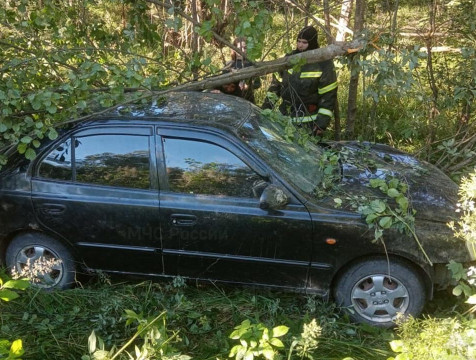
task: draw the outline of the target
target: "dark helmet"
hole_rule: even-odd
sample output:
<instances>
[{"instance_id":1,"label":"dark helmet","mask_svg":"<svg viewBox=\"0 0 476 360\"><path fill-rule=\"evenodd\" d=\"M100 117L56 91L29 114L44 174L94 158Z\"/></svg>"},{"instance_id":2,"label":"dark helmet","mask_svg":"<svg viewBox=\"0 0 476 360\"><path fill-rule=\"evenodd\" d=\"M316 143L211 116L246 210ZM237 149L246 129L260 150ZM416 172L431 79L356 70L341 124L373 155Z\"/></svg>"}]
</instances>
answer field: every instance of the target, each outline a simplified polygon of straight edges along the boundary
<instances>
[{"instance_id":1,"label":"dark helmet","mask_svg":"<svg viewBox=\"0 0 476 360\"><path fill-rule=\"evenodd\" d=\"M319 48L317 36L317 30L312 26L307 26L300 31L297 37L297 39L302 39L307 40L309 45L307 49L308 50L313 50Z\"/></svg>"}]
</instances>

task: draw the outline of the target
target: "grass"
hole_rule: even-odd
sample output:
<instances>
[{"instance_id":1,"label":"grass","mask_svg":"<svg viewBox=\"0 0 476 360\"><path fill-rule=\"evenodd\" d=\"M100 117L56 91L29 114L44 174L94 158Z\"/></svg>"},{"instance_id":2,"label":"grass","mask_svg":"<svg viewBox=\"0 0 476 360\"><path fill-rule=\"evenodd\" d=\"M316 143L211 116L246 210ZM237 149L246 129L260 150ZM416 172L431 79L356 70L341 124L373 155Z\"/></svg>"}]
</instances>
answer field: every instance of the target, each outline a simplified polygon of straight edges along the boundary
<instances>
[{"instance_id":1,"label":"grass","mask_svg":"<svg viewBox=\"0 0 476 360\"><path fill-rule=\"evenodd\" d=\"M287 325L291 329L283 339L287 352L293 339L299 336L303 329L303 325L315 318L322 329L319 345L313 356L317 359L342 359L350 355L356 360L387 359L392 353L388 345L394 333L350 324L345 316L331 303L327 303L311 296L238 288L223 288L212 284L187 286L178 281L164 283L147 281L138 283L92 283L83 287L59 292L46 292L29 289L16 300L1 304L0 323L0 339L14 340L21 337L25 351L23 359L79 359L88 352L88 338L92 330L105 341L106 349L110 349L114 344L118 349L133 336L136 330L133 326L125 326L125 309L131 310L144 316L156 316L166 310L167 331L178 332L179 341L173 345L179 351L196 359L227 359L231 347L237 342L228 337L235 326L248 319L253 322L262 322L269 328L280 325ZM283 359L288 353L282 352Z\"/></svg>"},{"instance_id":2,"label":"grass","mask_svg":"<svg viewBox=\"0 0 476 360\"><path fill-rule=\"evenodd\" d=\"M393 355L388 343L396 337L394 331L377 329L367 326L359 326L350 323L345 315L331 303L307 295L238 288L222 287L212 284L198 285L186 284L179 278L169 282L93 282L82 287L60 292L46 292L29 289L14 301L0 304L0 339L14 340L21 337L25 351L23 359L79 359L88 353L88 338L92 330L105 341L106 349L122 347L134 334L137 328L125 325L125 310L131 310L146 317L154 317L166 310L167 331L178 333L178 341L174 345L175 349L196 359L225 359L236 342L228 337L235 327L246 319L256 323L261 322L269 328L284 324L290 328L289 332L283 339L285 347L281 358L286 358L292 341L301 334L304 325L315 319L322 329L317 350L313 351L313 359L343 359L350 356L355 360L369 360L386 359ZM440 295L428 305L427 311L453 317L458 311L454 300L448 304L448 296Z\"/></svg>"}]
</instances>

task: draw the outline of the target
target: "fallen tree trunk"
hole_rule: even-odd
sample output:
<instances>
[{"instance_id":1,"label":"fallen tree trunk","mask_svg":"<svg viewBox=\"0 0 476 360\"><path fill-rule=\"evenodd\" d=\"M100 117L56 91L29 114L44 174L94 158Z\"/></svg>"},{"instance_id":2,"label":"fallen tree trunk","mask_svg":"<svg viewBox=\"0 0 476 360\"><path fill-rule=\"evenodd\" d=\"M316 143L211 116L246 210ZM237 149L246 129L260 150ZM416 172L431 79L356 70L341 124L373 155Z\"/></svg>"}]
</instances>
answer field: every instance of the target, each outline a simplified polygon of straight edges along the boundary
<instances>
[{"instance_id":1,"label":"fallen tree trunk","mask_svg":"<svg viewBox=\"0 0 476 360\"><path fill-rule=\"evenodd\" d=\"M212 89L224 84L235 82L253 77L262 76L267 74L281 71L292 67L302 59L305 59L307 63L313 63L321 61L333 59L335 57L357 52L364 45L362 40L355 40L351 42L344 42L332 44L326 47L321 48L294 55L281 58L271 61L259 62L252 66L237 70L232 72L211 77L205 79L176 86L172 89L166 90L167 91L199 90ZM162 91L157 92L162 94Z\"/></svg>"}]
</instances>

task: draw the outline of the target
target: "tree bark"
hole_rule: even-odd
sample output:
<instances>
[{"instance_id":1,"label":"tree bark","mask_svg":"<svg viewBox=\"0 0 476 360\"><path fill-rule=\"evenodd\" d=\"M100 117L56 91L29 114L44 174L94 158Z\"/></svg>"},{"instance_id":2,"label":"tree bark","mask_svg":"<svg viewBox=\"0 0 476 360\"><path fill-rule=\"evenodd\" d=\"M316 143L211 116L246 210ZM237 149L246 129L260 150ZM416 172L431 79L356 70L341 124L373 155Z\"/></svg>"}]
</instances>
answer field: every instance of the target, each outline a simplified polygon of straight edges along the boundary
<instances>
[{"instance_id":1,"label":"tree bark","mask_svg":"<svg viewBox=\"0 0 476 360\"><path fill-rule=\"evenodd\" d=\"M345 37L346 33L345 29L348 27L350 17L351 9L352 11L353 0L344 0L341 7L341 11L338 24L338 31L336 37L336 41L345 41ZM364 0L357 0L357 2L362 1Z\"/></svg>"},{"instance_id":2,"label":"tree bark","mask_svg":"<svg viewBox=\"0 0 476 360\"><path fill-rule=\"evenodd\" d=\"M349 84L348 105L347 113L346 130L346 138L348 139L353 138L354 134L357 109L357 98L359 78L359 72L357 71L357 67L353 61L350 65L351 75ZM354 35L354 39L358 38L363 28L365 16L365 0L357 0L355 8Z\"/></svg>"},{"instance_id":3,"label":"tree bark","mask_svg":"<svg viewBox=\"0 0 476 360\"><path fill-rule=\"evenodd\" d=\"M399 0L395 0L395 5L392 16L392 22L391 31L392 41L390 47L391 48L396 41L397 27L397 18L399 6Z\"/></svg>"},{"instance_id":4,"label":"tree bark","mask_svg":"<svg viewBox=\"0 0 476 360\"><path fill-rule=\"evenodd\" d=\"M324 9L324 18L325 22L326 36L327 44L332 44L335 40L332 35L331 28L330 9L330 7L329 0L323 0Z\"/></svg>"},{"instance_id":5,"label":"tree bark","mask_svg":"<svg viewBox=\"0 0 476 360\"><path fill-rule=\"evenodd\" d=\"M429 36L426 40L427 50L428 48L427 65L427 73L430 87L433 95L431 105L429 116L428 127L428 131L429 135L427 140L430 145L434 140L434 125L435 119L439 113L438 99L439 95L439 91L434 74L433 63L432 49L434 40L433 36ZM437 0L433 0L432 5L430 9L430 35L434 33L436 29L436 20L437 4Z\"/></svg>"},{"instance_id":6,"label":"tree bark","mask_svg":"<svg viewBox=\"0 0 476 360\"><path fill-rule=\"evenodd\" d=\"M191 49L193 53L194 54L200 53L199 52L199 38L198 34L194 31L192 31L191 38ZM191 7L192 17L195 23L199 23L197 8L197 0L192 0L191 3ZM198 79L199 75L199 67L197 66L192 66L192 72L194 80ZM192 24L192 28L193 30L193 26Z\"/></svg>"}]
</instances>

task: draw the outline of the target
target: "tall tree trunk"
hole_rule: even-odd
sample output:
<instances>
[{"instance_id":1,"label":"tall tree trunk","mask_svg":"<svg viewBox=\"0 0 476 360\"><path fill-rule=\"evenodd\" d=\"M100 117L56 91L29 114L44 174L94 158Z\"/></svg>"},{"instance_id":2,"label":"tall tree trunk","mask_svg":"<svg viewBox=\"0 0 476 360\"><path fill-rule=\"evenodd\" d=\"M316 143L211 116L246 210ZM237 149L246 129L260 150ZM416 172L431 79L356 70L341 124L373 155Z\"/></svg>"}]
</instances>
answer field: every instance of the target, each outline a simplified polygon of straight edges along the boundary
<instances>
[{"instance_id":1,"label":"tall tree trunk","mask_svg":"<svg viewBox=\"0 0 476 360\"><path fill-rule=\"evenodd\" d=\"M331 28L330 9L330 7L329 0L323 0L323 7L325 24L326 36L327 44L333 44L335 40L332 35Z\"/></svg>"},{"instance_id":2,"label":"tall tree trunk","mask_svg":"<svg viewBox=\"0 0 476 360\"><path fill-rule=\"evenodd\" d=\"M395 5L393 10L392 19L391 32L392 40L390 46L390 50L392 47L396 40L397 28L397 17L399 6L399 0L395 0Z\"/></svg>"},{"instance_id":3,"label":"tall tree trunk","mask_svg":"<svg viewBox=\"0 0 476 360\"><path fill-rule=\"evenodd\" d=\"M353 60L350 65L351 75L349 84L348 105L347 114L346 129L346 133L345 137L348 139L353 138L354 134L356 114L357 112L357 98L359 78L359 73L356 66ZM355 8L354 33L354 40L358 37L363 29L365 17L365 0L357 0Z\"/></svg>"},{"instance_id":4,"label":"tall tree trunk","mask_svg":"<svg viewBox=\"0 0 476 360\"><path fill-rule=\"evenodd\" d=\"M345 41L345 37L346 33L345 29L348 28L349 21L353 3L353 0L343 0L341 7L341 11L338 23L338 31L336 37L336 41ZM361 1L366 1L364 0L357 0L357 4Z\"/></svg>"},{"instance_id":5,"label":"tall tree trunk","mask_svg":"<svg viewBox=\"0 0 476 360\"><path fill-rule=\"evenodd\" d=\"M332 35L331 28L330 11L330 7L329 0L323 0L323 7L325 23L326 36L327 44L331 44L335 42L335 40ZM341 126L341 122L339 102L337 98L333 108L334 118L334 137L337 142L341 139L341 133L342 129Z\"/></svg>"},{"instance_id":6,"label":"tall tree trunk","mask_svg":"<svg viewBox=\"0 0 476 360\"><path fill-rule=\"evenodd\" d=\"M192 36L191 43L191 49L193 54L198 54L199 52L199 38L198 33L196 33L193 29L193 24L191 27L192 30L191 35ZM197 23L199 22L197 7L197 0L192 0L191 3L191 11L193 20ZM192 73L195 80L198 79L199 75L199 69L195 66L193 67L192 68Z\"/></svg>"},{"instance_id":7,"label":"tall tree trunk","mask_svg":"<svg viewBox=\"0 0 476 360\"><path fill-rule=\"evenodd\" d=\"M465 129L468 127L471 115L472 109L472 105L474 101L475 98L474 93L473 95L468 98L469 99L463 100L463 101L460 118L457 125L457 131L461 131L461 129ZM472 88L476 90L476 82L473 78L472 84Z\"/></svg>"},{"instance_id":8,"label":"tall tree trunk","mask_svg":"<svg viewBox=\"0 0 476 360\"><path fill-rule=\"evenodd\" d=\"M428 52L427 61L427 71L429 83L432 93L432 98L431 107L429 112L428 131L428 136L427 143L429 144L433 143L434 139L434 125L435 119L439 112L438 108L438 104L439 90L437 85L433 67L433 63L432 50L434 39L433 39L436 28L436 20L437 4L437 0L433 0L430 10L430 29L428 37L426 38L427 54Z\"/></svg>"},{"instance_id":9,"label":"tall tree trunk","mask_svg":"<svg viewBox=\"0 0 476 360\"><path fill-rule=\"evenodd\" d=\"M311 4L312 0L307 0L306 7L305 5L306 14L311 14ZM305 20L304 26L308 26L309 22L309 17L307 16L306 15Z\"/></svg>"}]
</instances>

